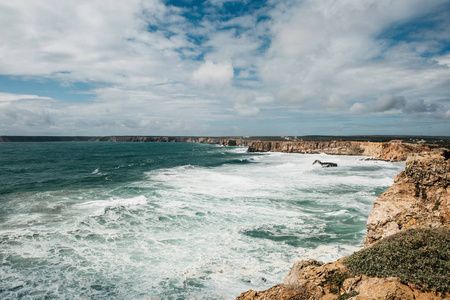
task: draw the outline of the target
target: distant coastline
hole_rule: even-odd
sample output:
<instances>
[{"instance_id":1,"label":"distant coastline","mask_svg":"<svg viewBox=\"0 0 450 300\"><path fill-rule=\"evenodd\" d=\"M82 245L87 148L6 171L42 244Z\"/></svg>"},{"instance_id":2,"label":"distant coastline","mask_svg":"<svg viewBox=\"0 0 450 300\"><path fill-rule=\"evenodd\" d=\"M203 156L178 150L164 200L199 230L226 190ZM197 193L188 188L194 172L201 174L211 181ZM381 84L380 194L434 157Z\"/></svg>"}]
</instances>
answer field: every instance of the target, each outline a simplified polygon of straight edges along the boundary
<instances>
[{"instance_id":1,"label":"distant coastline","mask_svg":"<svg viewBox=\"0 0 450 300\"><path fill-rule=\"evenodd\" d=\"M140 136L122 135L100 136L84 136L80 135L74 136L49 136L1 135L0 142L195 142L215 144L220 144L221 142L234 140L238 143L247 145L251 142L256 141L287 142L320 142L343 141L368 142L378 142L385 143L395 140L413 144L423 144L428 146L433 145L437 147L441 147L450 146L450 136L419 136L397 135L363 135L341 136L318 135L296 136L202 136Z\"/></svg>"},{"instance_id":2,"label":"distant coastline","mask_svg":"<svg viewBox=\"0 0 450 300\"><path fill-rule=\"evenodd\" d=\"M376 160L393 161L405 161L407 157L414 153L429 152L436 148L450 147L450 137L376 136L346 136L342 137L334 136L310 136L300 137L296 136L260 137L207 137L185 136L0 136L0 142L140 142L179 143L177 142L198 143L215 144L225 146L239 146L248 147L248 152L276 152L310 154L316 154L323 153L333 155L349 155L366 156Z\"/></svg>"}]
</instances>

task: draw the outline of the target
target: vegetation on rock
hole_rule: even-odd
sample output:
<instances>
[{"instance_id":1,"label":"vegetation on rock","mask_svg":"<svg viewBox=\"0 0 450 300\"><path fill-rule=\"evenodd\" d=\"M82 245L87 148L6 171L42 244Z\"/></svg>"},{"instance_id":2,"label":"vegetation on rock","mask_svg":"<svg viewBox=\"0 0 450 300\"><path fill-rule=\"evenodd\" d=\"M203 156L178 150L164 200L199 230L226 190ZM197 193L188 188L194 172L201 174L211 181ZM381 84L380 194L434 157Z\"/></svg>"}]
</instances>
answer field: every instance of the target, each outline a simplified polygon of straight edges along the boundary
<instances>
[{"instance_id":1,"label":"vegetation on rock","mask_svg":"<svg viewBox=\"0 0 450 300\"><path fill-rule=\"evenodd\" d=\"M407 230L385 238L370 247L354 253L344 260L344 264L356 275L366 275L372 277L398 277L402 283L412 283L425 290L432 290L436 292L450 292L450 228L444 227L439 228L417 229Z\"/></svg>"}]
</instances>

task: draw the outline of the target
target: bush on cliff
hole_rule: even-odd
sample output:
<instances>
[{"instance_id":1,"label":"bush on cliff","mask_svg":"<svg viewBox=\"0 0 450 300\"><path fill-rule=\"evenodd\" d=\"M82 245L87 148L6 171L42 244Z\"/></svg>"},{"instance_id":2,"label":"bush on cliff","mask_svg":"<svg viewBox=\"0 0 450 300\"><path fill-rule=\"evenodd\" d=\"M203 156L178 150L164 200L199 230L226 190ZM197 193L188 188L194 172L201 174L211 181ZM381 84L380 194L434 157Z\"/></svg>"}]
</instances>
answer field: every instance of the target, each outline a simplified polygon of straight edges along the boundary
<instances>
[{"instance_id":1,"label":"bush on cliff","mask_svg":"<svg viewBox=\"0 0 450 300\"><path fill-rule=\"evenodd\" d=\"M450 292L450 228L441 227L443 228L417 229L409 230L387 237L370 247L354 253L347 258L344 263L351 271L355 275L363 274L372 277L398 277L402 283L412 283L423 289L429 290L430 289L436 292Z\"/></svg>"}]
</instances>

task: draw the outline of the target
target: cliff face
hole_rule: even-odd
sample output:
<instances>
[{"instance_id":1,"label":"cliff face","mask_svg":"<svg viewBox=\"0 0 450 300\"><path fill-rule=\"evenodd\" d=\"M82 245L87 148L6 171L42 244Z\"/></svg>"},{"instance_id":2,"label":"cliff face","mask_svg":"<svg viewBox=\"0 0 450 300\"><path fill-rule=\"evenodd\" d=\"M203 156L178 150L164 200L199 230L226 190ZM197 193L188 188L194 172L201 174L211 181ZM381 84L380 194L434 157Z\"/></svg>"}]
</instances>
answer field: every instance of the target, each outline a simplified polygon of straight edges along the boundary
<instances>
[{"instance_id":1,"label":"cliff face","mask_svg":"<svg viewBox=\"0 0 450 300\"><path fill-rule=\"evenodd\" d=\"M423 153L413 155L407 159L405 170L396 176L394 184L376 200L367 222L368 235L365 239L365 246L367 247L386 237L409 228L416 228L445 226L450 227L450 152L444 151L440 153ZM440 295L430 292L424 292L412 285L402 284L396 277L378 278L362 275L354 277L349 270L343 264L345 257L335 262L325 264L313 260L296 262L286 277L283 282L267 290L258 292L251 290L243 293L236 299L240 300L273 299L336 299L338 294L348 299L440 299L444 298L449 299L450 294ZM362 153L373 151L381 155L391 147L400 153L391 155L387 153L385 157L390 157L395 160L403 157L403 149L395 146L387 146L383 145L370 145ZM269 145L258 143L258 147L280 147L276 149L288 150L293 149L284 145ZM316 145L316 149L326 149L331 146ZM358 147L351 145L347 149L362 149L363 145ZM338 149L343 144L338 144L334 149Z\"/></svg>"},{"instance_id":2,"label":"cliff face","mask_svg":"<svg viewBox=\"0 0 450 300\"><path fill-rule=\"evenodd\" d=\"M396 161L404 161L410 155L414 153L427 152L431 150L429 148L411 144L401 143L403 144L388 143L366 142L339 141L323 142L281 142L255 141L249 144L248 152L280 152L291 153L314 154L324 153L332 155L353 155L370 156L377 160Z\"/></svg>"},{"instance_id":3,"label":"cliff face","mask_svg":"<svg viewBox=\"0 0 450 300\"><path fill-rule=\"evenodd\" d=\"M364 241L364 246L369 246L384 237L409 228L446 226L450 226L450 159L447 159L442 155L435 153L433 154L417 154L408 158L405 170L396 176L394 184L375 201L373 209L369 215L367 222L367 236Z\"/></svg>"}]
</instances>

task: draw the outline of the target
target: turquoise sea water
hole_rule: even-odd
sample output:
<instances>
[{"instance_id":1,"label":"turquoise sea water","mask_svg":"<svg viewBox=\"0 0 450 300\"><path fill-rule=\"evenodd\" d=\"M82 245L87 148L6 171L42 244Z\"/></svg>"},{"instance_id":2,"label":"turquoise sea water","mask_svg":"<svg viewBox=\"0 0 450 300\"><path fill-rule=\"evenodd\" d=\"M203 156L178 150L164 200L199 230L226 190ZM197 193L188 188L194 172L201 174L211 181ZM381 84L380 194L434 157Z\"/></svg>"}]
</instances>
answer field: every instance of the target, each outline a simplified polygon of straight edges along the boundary
<instances>
[{"instance_id":1,"label":"turquoise sea water","mask_svg":"<svg viewBox=\"0 0 450 300\"><path fill-rule=\"evenodd\" d=\"M246 148L187 143L0 143L0 299L232 299L247 289L262 290L280 282L295 261L309 258L330 261L349 254L362 247L366 219L377 196L393 183L393 177L404 168L404 164L372 161L362 161L360 157L271 153L246 153ZM316 159L338 162L339 168L322 168L311 163Z\"/></svg>"}]
</instances>

